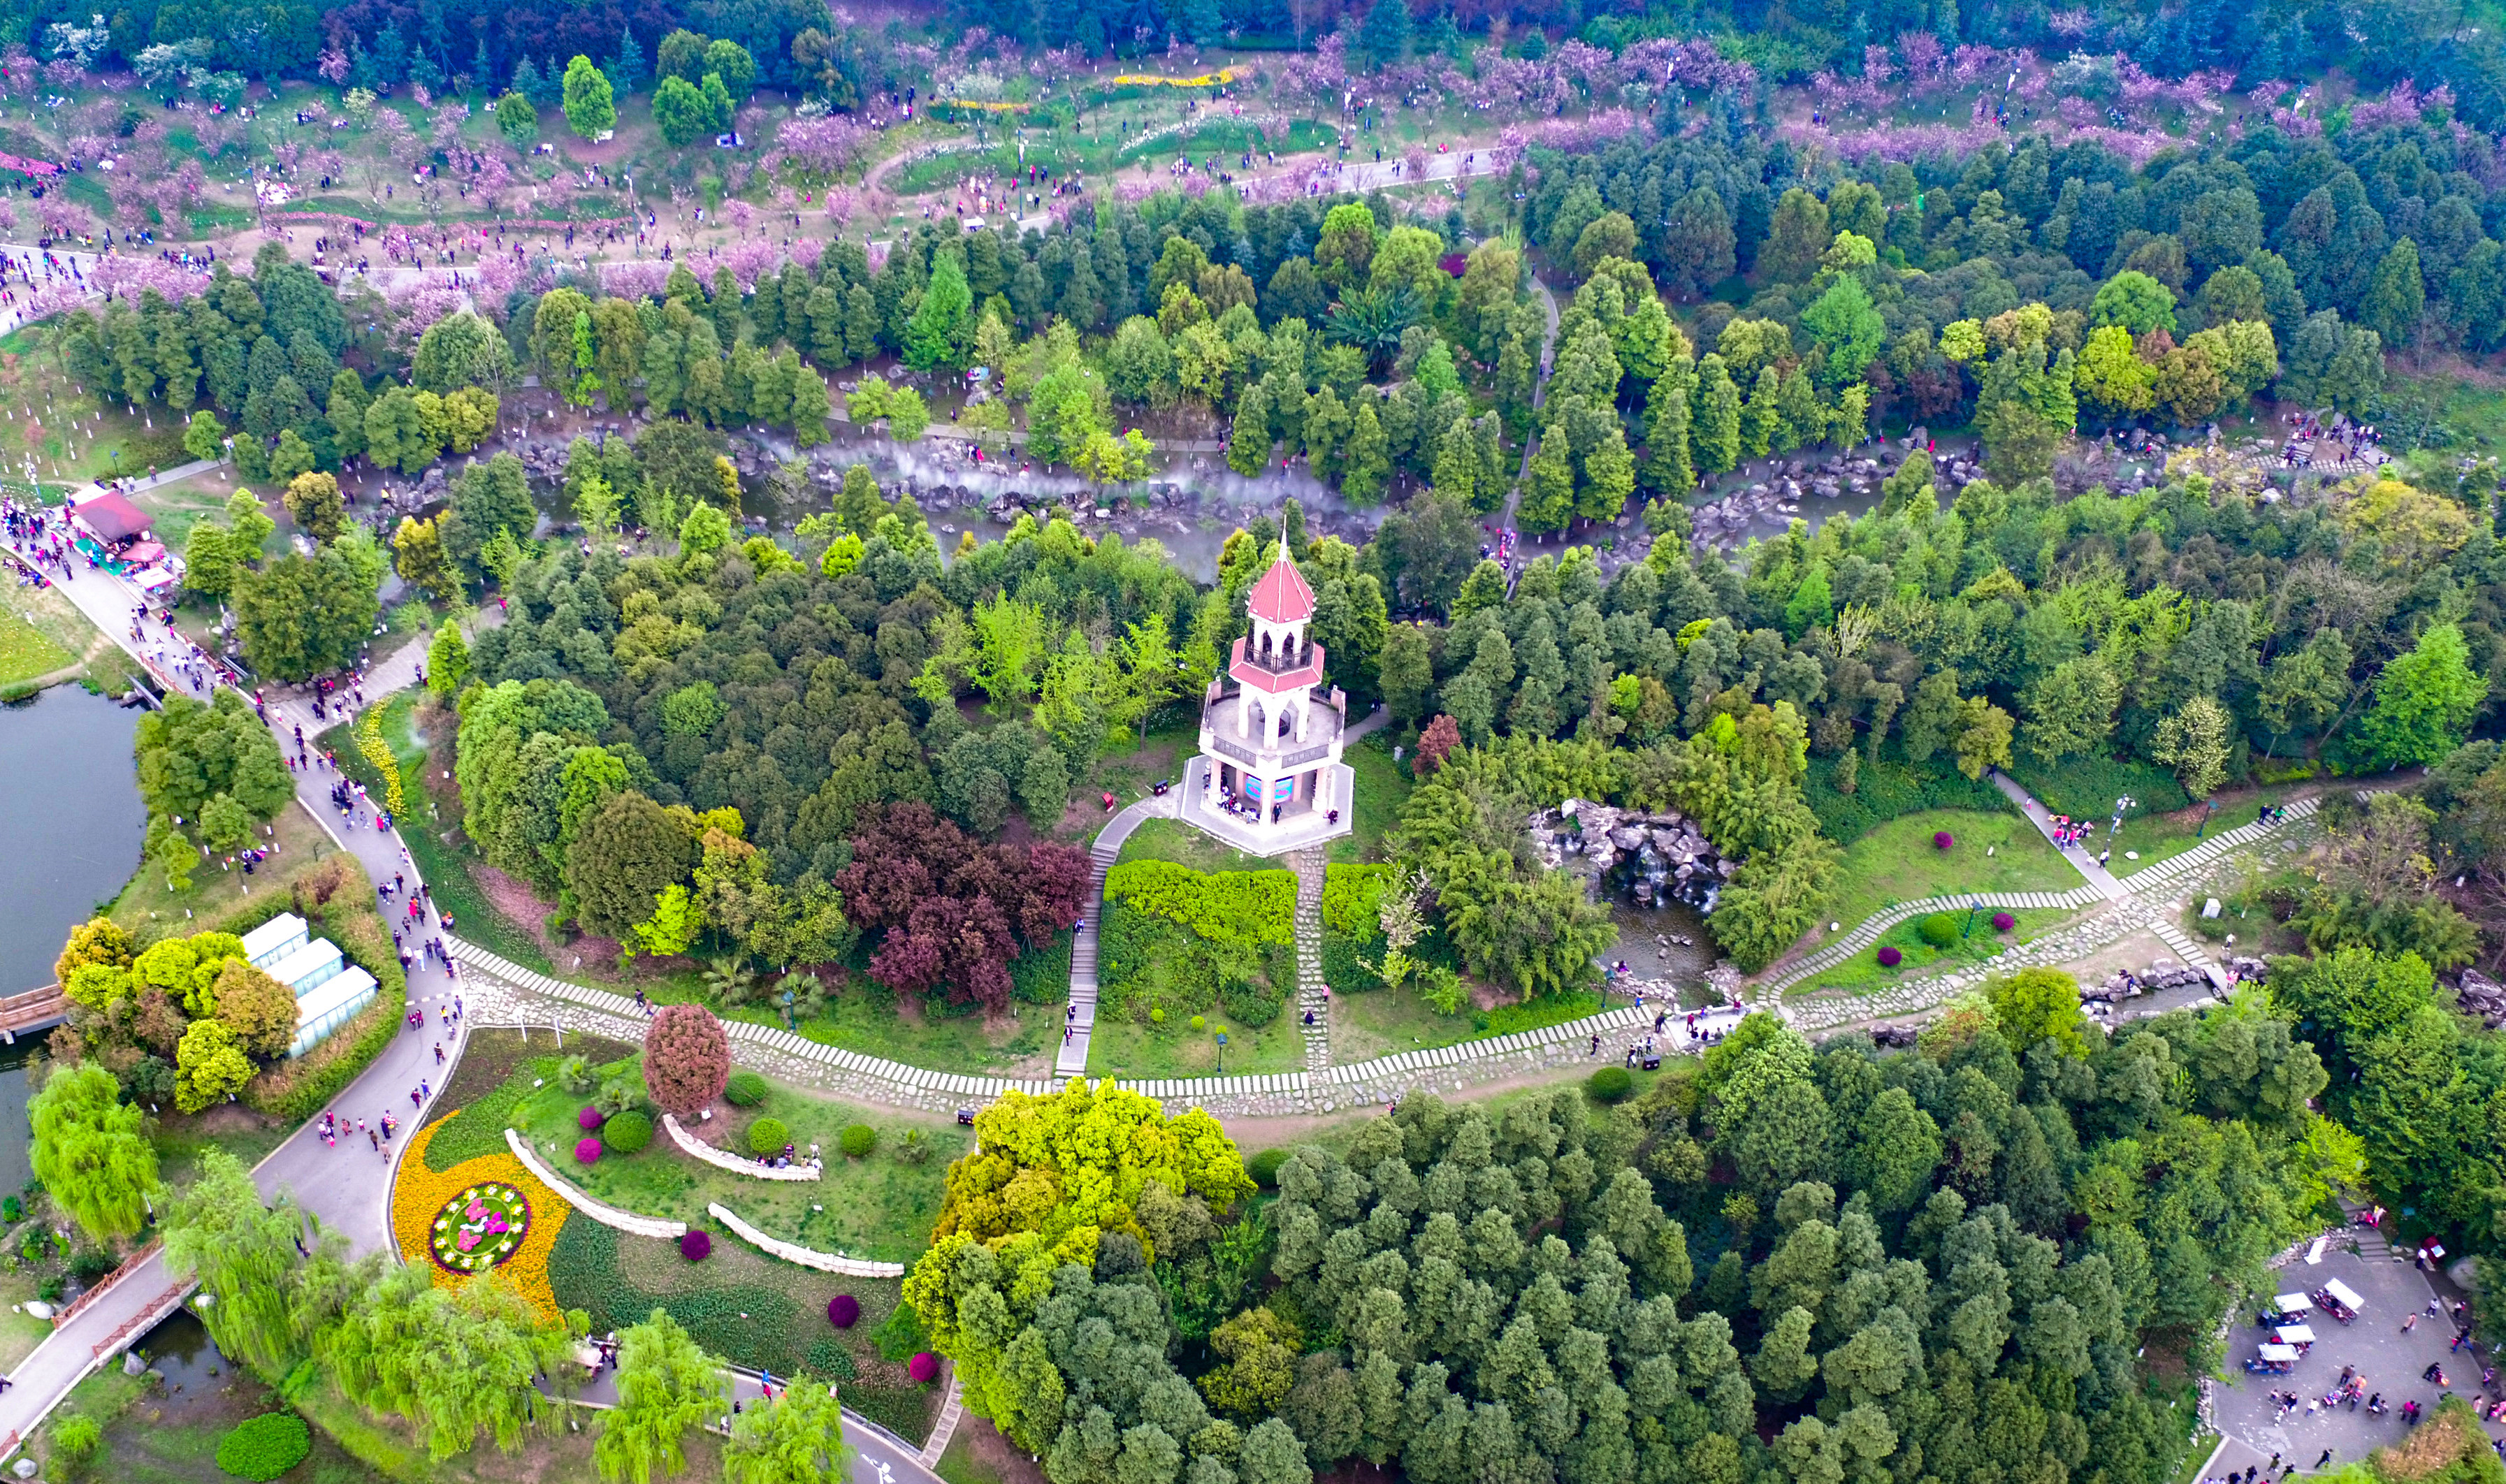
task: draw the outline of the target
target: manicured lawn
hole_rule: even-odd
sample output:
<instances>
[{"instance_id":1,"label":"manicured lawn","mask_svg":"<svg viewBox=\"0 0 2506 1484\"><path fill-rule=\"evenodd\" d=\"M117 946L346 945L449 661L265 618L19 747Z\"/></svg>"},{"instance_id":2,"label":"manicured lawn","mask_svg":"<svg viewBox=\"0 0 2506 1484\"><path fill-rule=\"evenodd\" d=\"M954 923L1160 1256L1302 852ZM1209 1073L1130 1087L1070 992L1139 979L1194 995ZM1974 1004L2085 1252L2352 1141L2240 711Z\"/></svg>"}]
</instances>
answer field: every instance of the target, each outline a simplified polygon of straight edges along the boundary
<instances>
[{"instance_id":1,"label":"manicured lawn","mask_svg":"<svg viewBox=\"0 0 2506 1484\"><path fill-rule=\"evenodd\" d=\"M1849 960L1790 990L1787 999L1835 987L1860 996L1953 964L1987 964L2006 948L2026 942L2077 915L2065 909L2030 909L2011 914L2018 920L2010 934L1996 934L1990 927L1988 914L1976 913L1973 936L1945 950L1935 950L1919 936L1919 917L1898 923ZM1902 962L1892 970L1880 967L1876 959L1880 948L1892 946L1901 950ZM1963 926L1966 913L1954 914Z\"/></svg>"},{"instance_id":2,"label":"manicured lawn","mask_svg":"<svg viewBox=\"0 0 2506 1484\"><path fill-rule=\"evenodd\" d=\"M1117 863L1145 859L1168 860L1206 872L1270 869L1278 868L1276 862L1244 855L1176 819L1154 819L1143 822L1125 841Z\"/></svg>"},{"instance_id":3,"label":"manicured lawn","mask_svg":"<svg viewBox=\"0 0 2506 1484\"><path fill-rule=\"evenodd\" d=\"M70 665L78 656L51 639L34 624L13 613L0 613L0 688L21 684Z\"/></svg>"},{"instance_id":4,"label":"manicured lawn","mask_svg":"<svg viewBox=\"0 0 2506 1484\"><path fill-rule=\"evenodd\" d=\"M1407 761L1394 762L1389 733L1378 730L1345 751L1343 757L1355 774L1353 832L1331 843L1329 859L1336 863L1354 863L1378 859L1382 834L1397 822L1400 809L1415 783Z\"/></svg>"},{"instance_id":5,"label":"manicured lawn","mask_svg":"<svg viewBox=\"0 0 2506 1484\"><path fill-rule=\"evenodd\" d=\"M2296 796L2300 786L2288 785L2221 795L2215 799L2219 807L2204 821L2197 811L2188 823L2179 822L2184 814L2132 813L2114 839L2107 869L2122 878L2193 848L2208 836L2255 823L2259 809L2267 803L2275 806ZM2105 849L2106 832L2101 823L2094 841L2096 849ZM2127 855L2135 851L2140 859L2131 861Z\"/></svg>"},{"instance_id":6,"label":"manicured lawn","mask_svg":"<svg viewBox=\"0 0 2506 1484\"><path fill-rule=\"evenodd\" d=\"M1248 1029L1219 1012L1205 1014L1203 1031L1192 1032L1187 1015L1171 1014L1163 1026L1125 1020L1100 1020L1092 1038L1087 1072L1092 1077L1112 1076L1128 1079L1190 1078L1219 1075L1221 1061L1214 1034L1223 1025L1229 1037L1223 1063L1226 1076L1289 1072L1305 1066L1302 1029L1292 999L1268 1025Z\"/></svg>"},{"instance_id":7,"label":"manicured lawn","mask_svg":"<svg viewBox=\"0 0 2506 1484\"><path fill-rule=\"evenodd\" d=\"M972 1145L969 1132L950 1121L854 1107L775 1083L765 1105L753 1110L718 1105L714 1121L697 1124L698 1137L745 1151L745 1128L760 1116L779 1119L803 1152L815 1143L826 1160L825 1177L816 1183L754 1180L715 1168L679 1151L658 1123L651 1145L631 1155L608 1151L587 1167L572 1152L584 1135L576 1119L590 1096L567 1092L555 1081L554 1054L526 1060L508 1085L522 1093L508 1116L563 1177L595 1197L645 1214L710 1226L706 1206L718 1202L760 1229L817 1250L909 1262L926 1246L944 1195L947 1166ZM880 1135L876 1151L859 1161L839 1152L839 1132L854 1123L867 1123ZM630 1056L600 1069L641 1085L638 1058ZM925 1153L918 1164L900 1157L909 1131L918 1131ZM717 1131L726 1122L740 1132L726 1142Z\"/></svg>"},{"instance_id":8,"label":"manicured lawn","mask_svg":"<svg viewBox=\"0 0 2506 1484\"><path fill-rule=\"evenodd\" d=\"M1893 903L1946 895L1997 892L2067 891L2084 884L2080 875L2020 814L1933 809L1888 821L1847 845L1839 874L1839 894L1823 914L1848 931L1875 912ZM1934 834L1946 830L1955 841L1947 851L1934 847Z\"/></svg>"},{"instance_id":9,"label":"manicured lawn","mask_svg":"<svg viewBox=\"0 0 2506 1484\"><path fill-rule=\"evenodd\" d=\"M106 913L144 942L194 932L274 891L283 893L296 878L319 861L340 853L327 831L300 804L291 801L270 823L278 848L276 857L257 867L251 878L202 860L193 866L189 891L168 892L161 866L143 862ZM350 858L351 879L343 891L363 893L371 904L371 885Z\"/></svg>"},{"instance_id":10,"label":"manicured lawn","mask_svg":"<svg viewBox=\"0 0 2506 1484\"><path fill-rule=\"evenodd\" d=\"M1600 1007L1598 997L1590 992L1546 996L1523 1005L1504 1007L1493 1012L1465 1009L1451 1016L1442 1015L1412 989L1333 995L1333 1062L1343 1065L1414 1050L1426 1049L1547 1027L1597 1013Z\"/></svg>"},{"instance_id":11,"label":"manicured lawn","mask_svg":"<svg viewBox=\"0 0 2506 1484\"><path fill-rule=\"evenodd\" d=\"M899 1309L902 1280L838 1276L769 1258L724 1230L714 1229L711 1254L701 1261L686 1261L674 1242L630 1236L578 1217L565 1222L548 1260L552 1289L561 1305L587 1310L595 1335L643 1322L656 1307L667 1309L704 1349L741 1366L770 1368L781 1378L806 1373L841 1385L844 1403L911 1440L923 1438L939 1403L939 1387L914 1387L907 1378L902 1355L890 1361L880 1352L877 1330ZM848 1329L834 1328L826 1305L838 1294L852 1294L861 1306L860 1320ZM719 1478L718 1471L691 1474L695 1478ZM549 1477L590 1478L589 1472Z\"/></svg>"},{"instance_id":12,"label":"manicured lawn","mask_svg":"<svg viewBox=\"0 0 2506 1484\"><path fill-rule=\"evenodd\" d=\"M1060 1015L1056 1007L1019 1006L1019 1018L989 1022L980 1013L946 1014L917 1004L909 1009L870 981L856 978L831 1001L826 1015L802 1023L798 1033L810 1041L918 1066L965 1073L993 1072L1010 1075L1036 1070L1049 1055L1050 1038L1057 1034ZM732 1018L780 1025L779 1017L761 1006L730 1011Z\"/></svg>"}]
</instances>

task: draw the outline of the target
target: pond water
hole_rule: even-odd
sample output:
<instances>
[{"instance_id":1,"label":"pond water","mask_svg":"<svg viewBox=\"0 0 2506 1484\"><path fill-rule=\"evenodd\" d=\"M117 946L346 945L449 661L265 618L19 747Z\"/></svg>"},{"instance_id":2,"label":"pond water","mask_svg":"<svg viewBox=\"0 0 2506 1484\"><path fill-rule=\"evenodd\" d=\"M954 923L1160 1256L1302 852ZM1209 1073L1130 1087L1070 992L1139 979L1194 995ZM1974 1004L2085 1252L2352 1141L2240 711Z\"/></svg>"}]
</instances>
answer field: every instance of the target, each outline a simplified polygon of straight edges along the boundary
<instances>
[{"instance_id":1,"label":"pond water","mask_svg":"<svg viewBox=\"0 0 2506 1484\"><path fill-rule=\"evenodd\" d=\"M57 686L21 704L0 707L0 996L50 985L54 962L70 929L116 897L139 862L146 818L136 785L132 741L140 713L73 686Z\"/></svg>"},{"instance_id":2,"label":"pond water","mask_svg":"<svg viewBox=\"0 0 2506 1484\"><path fill-rule=\"evenodd\" d=\"M31 1129L26 1113L29 1096L27 1064L42 1045L41 1038L27 1036L12 1046L0 1046L0 1194L18 1193L32 1178L30 1159Z\"/></svg>"}]
</instances>

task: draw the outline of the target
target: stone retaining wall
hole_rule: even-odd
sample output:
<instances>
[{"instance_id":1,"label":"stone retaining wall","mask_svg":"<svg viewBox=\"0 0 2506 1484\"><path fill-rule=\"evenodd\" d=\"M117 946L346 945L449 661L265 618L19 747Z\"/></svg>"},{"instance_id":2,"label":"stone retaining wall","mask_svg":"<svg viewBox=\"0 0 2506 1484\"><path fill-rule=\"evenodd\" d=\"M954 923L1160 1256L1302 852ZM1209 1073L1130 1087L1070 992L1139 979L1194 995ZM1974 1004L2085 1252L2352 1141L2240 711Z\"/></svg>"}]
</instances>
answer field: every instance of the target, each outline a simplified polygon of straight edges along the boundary
<instances>
[{"instance_id":1,"label":"stone retaining wall","mask_svg":"<svg viewBox=\"0 0 2506 1484\"><path fill-rule=\"evenodd\" d=\"M528 1172L582 1215L600 1223L634 1235L674 1240L687 1232L686 1223L631 1215L595 1201L556 1177L519 1133L509 1127L505 1132L508 1146Z\"/></svg>"},{"instance_id":2,"label":"stone retaining wall","mask_svg":"<svg viewBox=\"0 0 2506 1484\"><path fill-rule=\"evenodd\" d=\"M718 1203L708 1204L708 1212L743 1240L770 1255L804 1266L840 1275L873 1278L900 1278L906 1270L902 1263L870 1260L820 1253L768 1236Z\"/></svg>"},{"instance_id":3,"label":"stone retaining wall","mask_svg":"<svg viewBox=\"0 0 2506 1484\"><path fill-rule=\"evenodd\" d=\"M817 1165L805 1163L783 1168L768 1166L709 1145L690 1134L672 1114L664 1113L662 1120L665 1131L682 1151L719 1169L744 1178L789 1182L822 1180L822 1171Z\"/></svg>"}]
</instances>

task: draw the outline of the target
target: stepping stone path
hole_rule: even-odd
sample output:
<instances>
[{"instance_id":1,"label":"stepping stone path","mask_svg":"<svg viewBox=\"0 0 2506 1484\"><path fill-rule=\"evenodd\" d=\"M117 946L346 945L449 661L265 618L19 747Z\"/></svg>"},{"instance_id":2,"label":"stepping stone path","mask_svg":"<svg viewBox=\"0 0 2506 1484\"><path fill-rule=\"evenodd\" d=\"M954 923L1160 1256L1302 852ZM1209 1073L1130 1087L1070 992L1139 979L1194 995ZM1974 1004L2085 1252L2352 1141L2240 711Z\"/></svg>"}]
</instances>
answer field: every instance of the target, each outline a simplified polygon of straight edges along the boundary
<instances>
[{"instance_id":1,"label":"stepping stone path","mask_svg":"<svg viewBox=\"0 0 2506 1484\"><path fill-rule=\"evenodd\" d=\"M1322 849L1308 848L1288 857L1298 878L1294 939L1297 968L1297 1007L1305 1042L1305 1063L1308 1076L1321 1076L1330 1069L1330 1003L1320 962L1322 928L1320 910L1326 877L1327 856Z\"/></svg>"}]
</instances>

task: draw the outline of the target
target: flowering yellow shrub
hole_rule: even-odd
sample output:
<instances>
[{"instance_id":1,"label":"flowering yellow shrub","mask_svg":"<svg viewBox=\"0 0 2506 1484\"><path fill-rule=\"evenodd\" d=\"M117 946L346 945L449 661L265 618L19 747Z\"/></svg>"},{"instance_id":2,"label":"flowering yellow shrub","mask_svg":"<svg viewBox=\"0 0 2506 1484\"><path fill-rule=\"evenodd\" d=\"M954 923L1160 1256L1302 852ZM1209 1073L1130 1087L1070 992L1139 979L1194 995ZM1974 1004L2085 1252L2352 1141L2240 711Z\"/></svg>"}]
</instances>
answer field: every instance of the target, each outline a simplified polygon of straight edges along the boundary
<instances>
[{"instance_id":1,"label":"flowering yellow shrub","mask_svg":"<svg viewBox=\"0 0 2506 1484\"><path fill-rule=\"evenodd\" d=\"M427 1268L438 1287L458 1288L471 1279L448 1271L434 1259L431 1246L434 1220L449 1201L470 1189L490 1182L521 1190L529 1202L530 1223L516 1254L496 1269L506 1273L536 1315L546 1322L562 1322L563 1313L552 1292L547 1259L571 1210L561 1197L532 1177L511 1152L498 1152L462 1161L440 1173L427 1168L423 1156L428 1144L448 1119L441 1119L412 1133L394 1186L391 1213L395 1243L405 1261Z\"/></svg>"},{"instance_id":2,"label":"flowering yellow shrub","mask_svg":"<svg viewBox=\"0 0 2506 1484\"><path fill-rule=\"evenodd\" d=\"M1170 87L1177 88L1205 88L1230 85L1235 81L1235 76L1232 68L1225 68L1217 71L1188 78L1170 78L1160 75L1119 75L1112 80L1116 86Z\"/></svg>"},{"instance_id":3,"label":"flowering yellow shrub","mask_svg":"<svg viewBox=\"0 0 2506 1484\"><path fill-rule=\"evenodd\" d=\"M396 820L404 815L405 794L400 770L393 753L381 734L381 708L370 708L355 726L354 735L360 752L384 781L387 809Z\"/></svg>"}]
</instances>

